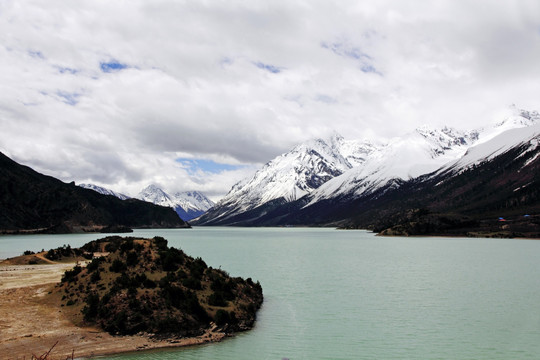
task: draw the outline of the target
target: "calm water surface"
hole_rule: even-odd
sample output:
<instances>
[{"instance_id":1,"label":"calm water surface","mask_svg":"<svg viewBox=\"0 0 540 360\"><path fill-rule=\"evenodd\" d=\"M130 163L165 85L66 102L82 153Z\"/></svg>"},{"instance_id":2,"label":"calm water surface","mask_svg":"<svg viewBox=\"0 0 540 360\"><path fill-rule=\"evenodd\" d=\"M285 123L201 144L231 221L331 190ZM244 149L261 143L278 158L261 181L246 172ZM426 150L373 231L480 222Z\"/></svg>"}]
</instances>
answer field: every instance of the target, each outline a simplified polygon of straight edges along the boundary
<instances>
[{"instance_id":1,"label":"calm water surface","mask_svg":"<svg viewBox=\"0 0 540 360\"><path fill-rule=\"evenodd\" d=\"M162 236L169 240L169 245L180 248L190 255L202 257L210 266L221 267L234 276L250 277L261 282L266 299L253 330L222 342L193 348L130 354L101 358L126 360L215 359L488 359L540 359L540 242L528 240L431 238L382 238L363 231L341 231L330 229L274 228L195 228L191 230L138 230L132 235L148 237ZM69 244L76 247L103 235L82 235L0 236L0 258L17 255L26 249L37 250Z\"/></svg>"}]
</instances>

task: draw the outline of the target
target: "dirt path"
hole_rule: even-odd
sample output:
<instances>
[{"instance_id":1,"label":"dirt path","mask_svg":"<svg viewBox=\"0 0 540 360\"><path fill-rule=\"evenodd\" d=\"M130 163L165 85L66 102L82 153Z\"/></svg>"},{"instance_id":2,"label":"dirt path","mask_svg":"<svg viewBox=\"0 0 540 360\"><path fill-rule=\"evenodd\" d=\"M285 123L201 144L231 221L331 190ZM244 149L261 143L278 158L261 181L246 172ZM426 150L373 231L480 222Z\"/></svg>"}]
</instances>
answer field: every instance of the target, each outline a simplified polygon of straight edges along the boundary
<instances>
[{"instance_id":1,"label":"dirt path","mask_svg":"<svg viewBox=\"0 0 540 360\"><path fill-rule=\"evenodd\" d=\"M225 335L219 332L209 331L201 337L173 340L155 341L143 336L134 336L114 337L95 328L83 328L77 327L67 320L64 314L65 310L57 304L51 302L46 295L60 279L66 269L71 268L75 264L56 264L52 265L18 265L0 266L0 359L10 359L15 360L30 359L33 353L38 356L45 353L58 341L49 359L65 359L74 352L76 358L82 358L124 352L157 348L186 346L221 340Z\"/></svg>"},{"instance_id":2,"label":"dirt path","mask_svg":"<svg viewBox=\"0 0 540 360\"><path fill-rule=\"evenodd\" d=\"M39 253L34 255L36 256L36 257L46 262L47 263L51 264L55 264L57 263L53 261L46 258L43 254Z\"/></svg>"}]
</instances>

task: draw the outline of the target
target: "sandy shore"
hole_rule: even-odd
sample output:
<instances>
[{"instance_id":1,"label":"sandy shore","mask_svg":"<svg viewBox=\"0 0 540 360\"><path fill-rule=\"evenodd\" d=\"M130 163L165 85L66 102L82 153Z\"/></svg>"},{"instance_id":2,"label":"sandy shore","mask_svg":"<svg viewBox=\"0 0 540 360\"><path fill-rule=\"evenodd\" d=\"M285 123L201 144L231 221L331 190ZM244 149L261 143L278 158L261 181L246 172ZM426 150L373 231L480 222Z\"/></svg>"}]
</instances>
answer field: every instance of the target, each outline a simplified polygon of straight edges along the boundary
<instances>
[{"instance_id":1,"label":"sandy shore","mask_svg":"<svg viewBox=\"0 0 540 360\"><path fill-rule=\"evenodd\" d=\"M194 345L221 340L226 335L220 332L209 330L201 337L165 340L154 340L144 336L112 336L96 328L86 328L77 327L66 318L64 308L50 300L45 296L61 278L66 269L71 268L74 264L24 265L0 265L0 359L8 359L15 360L30 359L32 355L40 356L48 351L53 345L57 343L48 359L55 360L70 358L73 351L76 358L89 358L94 356L151 349Z\"/></svg>"}]
</instances>

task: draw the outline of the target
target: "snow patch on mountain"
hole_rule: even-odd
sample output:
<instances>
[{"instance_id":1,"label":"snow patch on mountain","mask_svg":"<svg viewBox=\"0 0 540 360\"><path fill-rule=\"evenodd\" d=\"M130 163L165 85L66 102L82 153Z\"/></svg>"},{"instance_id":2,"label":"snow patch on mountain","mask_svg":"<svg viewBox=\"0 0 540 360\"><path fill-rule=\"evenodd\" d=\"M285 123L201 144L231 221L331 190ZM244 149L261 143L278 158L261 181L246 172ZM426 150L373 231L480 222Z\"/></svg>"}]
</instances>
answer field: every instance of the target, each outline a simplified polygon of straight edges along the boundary
<instances>
[{"instance_id":1,"label":"snow patch on mountain","mask_svg":"<svg viewBox=\"0 0 540 360\"><path fill-rule=\"evenodd\" d=\"M129 199L130 197L121 193L116 192L112 190L99 186L92 184L78 184L78 186L87 189L93 190L101 194L106 195L111 195L123 200Z\"/></svg>"},{"instance_id":2,"label":"snow patch on mountain","mask_svg":"<svg viewBox=\"0 0 540 360\"><path fill-rule=\"evenodd\" d=\"M526 127L516 128L508 130L486 142L479 144L468 149L464 156L457 160L450 162L436 172L440 174L447 172L458 173L477 165L490 160L518 146L528 146L520 156L524 156L528 152L537 150L540 139L540 123ZM534 161L535 157L529 160L529 162Z\"/></svg>"}]
</instances>

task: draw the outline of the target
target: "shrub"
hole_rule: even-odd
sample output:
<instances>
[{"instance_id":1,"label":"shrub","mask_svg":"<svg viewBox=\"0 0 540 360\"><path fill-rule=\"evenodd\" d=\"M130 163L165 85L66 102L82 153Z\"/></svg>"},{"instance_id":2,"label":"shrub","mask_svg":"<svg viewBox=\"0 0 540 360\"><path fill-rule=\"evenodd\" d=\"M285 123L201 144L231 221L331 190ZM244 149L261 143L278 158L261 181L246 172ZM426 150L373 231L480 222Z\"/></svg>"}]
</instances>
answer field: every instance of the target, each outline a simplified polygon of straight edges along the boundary
<instances>
[{"instance_id":1,"label":"shrub","mask_svg":"<svg viewBox=\"0 0 540 360\"><path fill-rule=\"evenodd\" d=\"M103 324L104 329L111 334L127 334L126 328L128 317L125 311L123 310L113 316L107 323Z\"/></svg>"},{"instance_id":2,"label":"shrub","mask_svg":"<svg viewBox=\"0 0 540 360\"><path fill-rule=\"evenodd\" d=\"M182 284L186 287L194 290L198 290L202 289L201 281L200 280L193 277L191 277L183 279Z\"/></svg>"},{"instance_id":3,"label":"shrub","mask_svg":"<svg viewBox=\"0 0 540 360\"><path fill-rule=\"evenodd\" d=\"M186 299L186 295L183 290L179 287L174 285L170 285L164 288L163 288L161 292L164 299L166 303L176 308L181 309L184 304L184 300Z\"/></svg>"},{"instance_id":4,"label":"shrub","mask_svg":"<svg viewBox=\"0 0 540 360\"><path fill-rule=\"evenodd\" d=\"M64 274L61 280L63 282L71 282L76 281L76 278L78 274L82 271L82 268L78 265L77 265L71 270L67 270Z\"/></svg>"},{"instance_id":5,"label":"shrub","mask_svg":"<svg viewBox=\"0 0 540 360\"><path fill-rule=\"evenodd\" d=\"M160 251L160 257L163 270L168 272L175 271L179 269L180 265L182 265L184 261L184 253L176 248L171 248L166 251Z\"/></svg>"},{"instance_id":6,"label":"shrub","mask_svg":"<svg viewBox=\"0 0 540 360\"><path fill-rule=\"evenodd\" d=\"M204 309L200 304L198 299L195 293L194 293L190 291L186 293L186 307L187 311L191 313L197 318L202 321L209 321L210 319L209 315L208 315Z\"/></svg>"},{"instance_id":7,"label":"shrub","mask_svg":"<svg viewBox=\"0 0 540 360\"><path fill-rule=\"evenodd\" d=\"M102 262L106 259L104 257L100 257L92 260L86 267L88 272L92 272L98 268L101 262Z\"/></svg>"},{"instance_id":8,"label":"shrub","mask_svg":"<svg viewBox=\"0 0 540 360\"><path fill-rule=\"evenodd\" d=\"M220 277L216 277L214 281L211 285L211 289L215 291L216 292L220 292L225 299L230 301L234 299L235 297L233 293L233 289L236 287L236 283L235 283L231 280L224 280Z\"/></svg>"},{"instance_id":9,"label":"shrub","mask_svg":"<svg viewBox=\"0 0 540 360\"><path fill-rule=\"evenodd\" d=\"M206 263L199 257L198 256L190 265L190 271L192 276L198 279L202 279L202 275L204 274L204 271L207 267Z\"/></svg>"},{"instance_id":10,"label":"shrub","mask_svg":"<svg viewBox=\"0 0 540 360\"><path fill-rule=\"evenodd\" d=\"M120 289L133 288L137 286L137 282L135 278L131 278L127 273L123 272L120 276L116 278L115 282L114 282Z\"/></svg>"},{"instance_id":11,"label":"shrub","mask_svg":"<svg viewBox=\"0 0 540 360\"><path fill-rule=\"evenodd\" d=\"M118 273L123 271L127 269L127 267L125 263L121 260L119 259L115 259L112 263L109 269L110 271Z\"/></svg>"},{"instance_id":12,"label":"shrub","mask_svg":"<svg viewBox=\"0 0 540 360\"><path fill-rule=\"evenodd\" d=\"M94 271L96 272L93 272L90 278L90 280L92 283L96 283L100 281L101 280L101 276L99 271Z\"/></svg>"},{"instance_id":13,"label":"shrub","mask_svg":"<svg viewBox=\"0 0 540 360\"><path fill-rule=\"evenodd\" d=\"M127 253L126 262L127 266L129 266L131 267L137 264L139 259L138 260L138 255L134 251L130 251Z\"/></svg>"},{"instance_id":14,"label":"shrub","mask_svg":"<svg viewBox=\"0 0 540 360\"><path fill-rule=\"evenodd\" d=\"M100 301L99 296L97 293L90 293L85 300L86 304L84 308L83 307L82 312L86 321L91 321L97 316L99 308Z\"/></svg>"},{"instance_id":15,"label":"shrub","mask_svg":"<svg viewBox=\"0 0 540 360\"><path fill-rule=\"evenodd\" d=\"M168 241L162 237L157 236L153 238L154 243L157 249L162 250L166 250L167 248Z\"/></svg>"},{"instance_id":16,"label":"shrub","mask_svg":"<svg viewBox=\"0 0 540 360\"><path fill-rule=\"evenodd\" d=\"M60 254L55 251L54 249L50 249L45 256L48 259L52 261L54 261L60 259Z\"/></svg>"},{"instance_id":17,"label":"shrub","mask_svg":"<svg viewBox=\"0 0 540 360\"><path fill-rule=\"evenodd\" d=\"M152 280L147 278L147 279L143 281L143 285L145 288L152 289L156 288L157 284Z\"/></svg>"},{"instance_id":18,"label":"shrub","mask_svg":"<svg viewBox=\"0 0 540 360\"><path fill-rule=\"evenodd\" d=\"M128 295L131 297L135 297L137 294L137 288L132 286L128 288ZM131 302L130 305L131 307Z\"/></svg>"},{"instance_id":19,"label":"shrub","mask_svg":"<svg viewBox=\"0 0 540 360\"><path fill-rule=\"evenodd\" d=\"M138 285L145 283L143 282L147 280L147 277L145 273L135 274L135 279L137 283L137 287Z\"/></svg>"},{"instance_id":20,"label":"shrub","mask_svg":"<svg viewBox=\"0 0 540 360\"><path fill-rule=\"evenodd\" d=\"M127 252L133 249L134 247L134 243L132 238L128 238L120 244L120 252L123 253Z\"/></svg>"},{"instance_id":21,"label":"shrub","mask_svg":"<svg viewBox=\"0 0 540 360\"><path fill-rule=\"evenodd\" d=\"M216 306L223 307L227 306L227 303L224 297L222 292L214 292L209 296L208 300L208 304L212 306Z\"/></svg>"},{"instance_id":22,"label":"shrub","mask_svg":"<svg viewBox=\"0 0 540 360\"><path fill-rule=\"evenodd\" d=\"M118 248L118 244L113 242L110 242L106 244L104 249L108 252L115 252Z\"/></svg>"},{"instance_id":23,"label":"shrub","mask_svg":"<svg viewBox=\"0 0 540 360\"><path fill-rule=\"evenodd\" d=\"M230 317L228 312L222 309L218 309L214 318L215 323L219 326L222 326L230 322Z\"/></svg>"}]
</instances>

